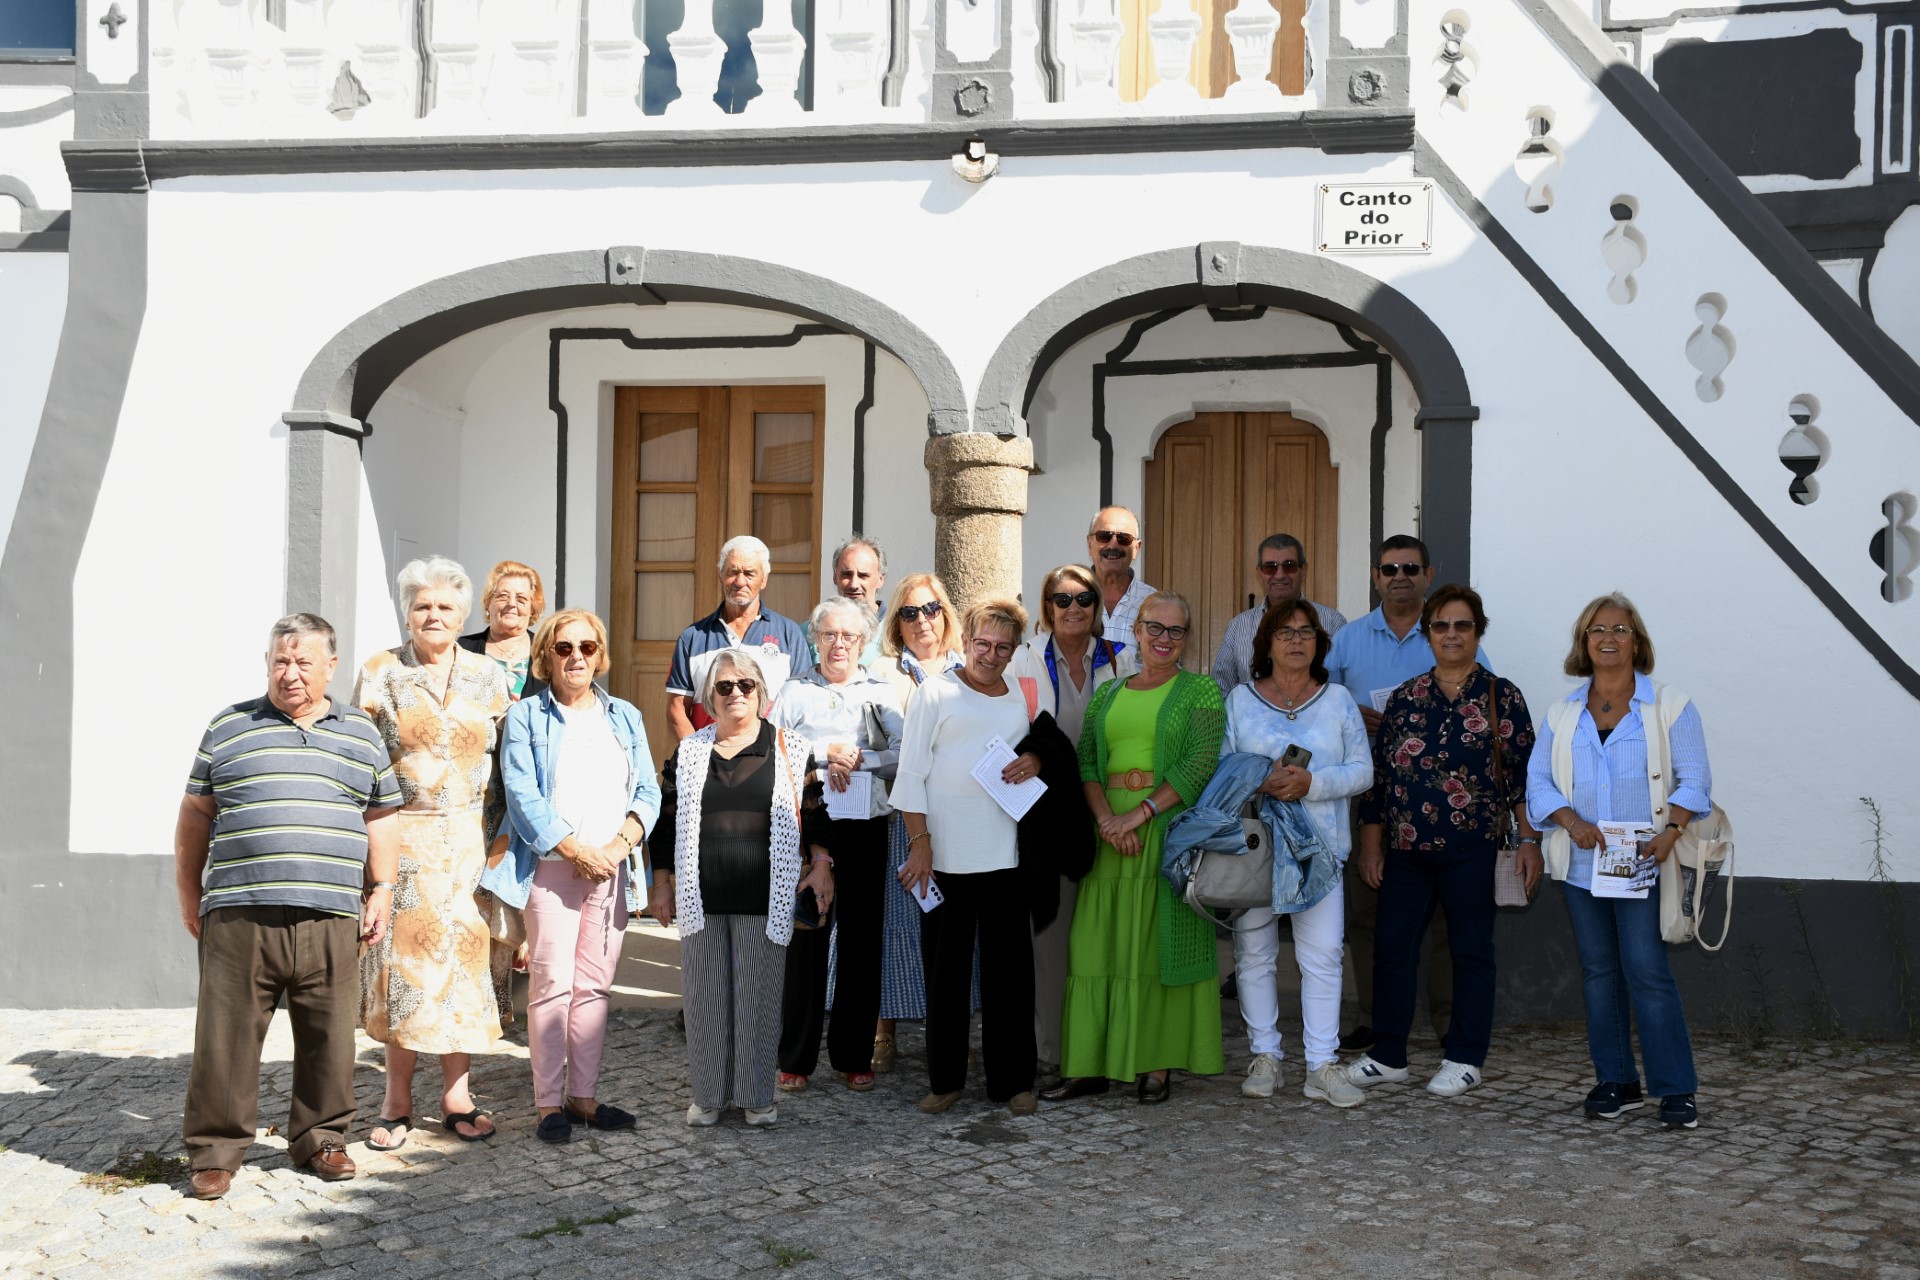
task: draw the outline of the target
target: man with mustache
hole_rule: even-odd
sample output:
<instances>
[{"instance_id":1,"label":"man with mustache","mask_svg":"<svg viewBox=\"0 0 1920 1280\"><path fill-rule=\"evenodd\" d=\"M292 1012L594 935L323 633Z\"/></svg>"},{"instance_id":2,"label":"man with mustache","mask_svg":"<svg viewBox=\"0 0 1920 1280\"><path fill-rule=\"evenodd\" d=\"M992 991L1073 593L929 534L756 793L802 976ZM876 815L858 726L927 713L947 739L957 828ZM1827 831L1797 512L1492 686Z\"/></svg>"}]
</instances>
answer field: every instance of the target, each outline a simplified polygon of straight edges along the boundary
<instances>
[{"instance_id":1,"label":"man with mustache","mask_svg":"<svg viewBox=\"0 0 1920 1280\"><path fill-rule=\"evenodd\" d=\"M1089 556L1100 589L1104 636L1131 638L1139 607L1156 590L1135 576L1133 566L1142 544L1137 517L1125 506L1107 506L1097 512L1090 525L1087 540Z\"/></svg>"}]
</instances>

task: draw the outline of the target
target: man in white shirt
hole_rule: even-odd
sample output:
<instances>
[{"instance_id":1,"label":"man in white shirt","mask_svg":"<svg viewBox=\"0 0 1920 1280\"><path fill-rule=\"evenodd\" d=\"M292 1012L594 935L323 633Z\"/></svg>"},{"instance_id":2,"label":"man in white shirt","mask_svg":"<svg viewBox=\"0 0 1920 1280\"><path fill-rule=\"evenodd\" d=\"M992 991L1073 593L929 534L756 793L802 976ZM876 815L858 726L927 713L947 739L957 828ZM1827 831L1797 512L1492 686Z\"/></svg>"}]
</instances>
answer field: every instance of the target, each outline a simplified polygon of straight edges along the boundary
<instances>
[{"instance_id":1,"label":"man in white shirt","mask_svg":"<svg viewBox=\"0 0 1920 1280\"><path fill-rule=\"evenodd\" d=\"M1261 619L1272 606L1300 601L1307 561L1304 545L1290 533L1276 533L1266 538L1258 547L1255 569L1264 585L1264 600L1232 618L1227 626L1210 672L1225 696L1240 684L1251 682L1251 647ZM1332 607L1307 601L1330 638L1346 625L1346 618Z\"/></svg>"},{"instance_id":2,"label":"man in white shirt","mask_svg":"<svg viewBox=\"0 0 1920 1280\"><path fill-rule=\"evenodd\" d=\"M1106 637L1121 643L1134 644L1133 629L1140 606L1156 589L1137 578L1134 571L1135 560L1143 544L1136 515L1124 506L1107 506L1098 511L1090 525L1087 542L1089 555L1101 593L1103 633Z\"/></svg>"}]
</instances>

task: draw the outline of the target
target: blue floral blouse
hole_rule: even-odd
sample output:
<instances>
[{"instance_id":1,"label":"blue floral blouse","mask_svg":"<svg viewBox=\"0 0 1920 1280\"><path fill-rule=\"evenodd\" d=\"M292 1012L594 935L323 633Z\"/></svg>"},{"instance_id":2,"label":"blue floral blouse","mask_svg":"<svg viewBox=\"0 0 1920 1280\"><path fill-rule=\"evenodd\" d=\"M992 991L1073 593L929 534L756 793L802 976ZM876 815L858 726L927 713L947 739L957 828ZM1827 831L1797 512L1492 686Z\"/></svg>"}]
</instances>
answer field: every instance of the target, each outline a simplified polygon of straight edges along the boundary
<instances>
[{"instance_id":1,"label":"blue floral blouse","mask_svg":"<svg viewBox=\"0 0 1920 1280\"><path fill-rule=\"evenodd\" d=\"M1496 815L1520 802L1525 794L1528 764L1535 735L1525 700L1516 686L1476 665L1456 702L1446 698L1430 671L1400 685L1390 697L1374 740L1375 783L1360 805L1361 822L1385 824L1385 848L1401 851L1485 850L1494 845ZM1492 755L1495 740L1501 743L1502 785L1496 795ZM1497 701L1500 718L1496 736L1490 721L1490 692Z\"/></svg>"}]
</instances>

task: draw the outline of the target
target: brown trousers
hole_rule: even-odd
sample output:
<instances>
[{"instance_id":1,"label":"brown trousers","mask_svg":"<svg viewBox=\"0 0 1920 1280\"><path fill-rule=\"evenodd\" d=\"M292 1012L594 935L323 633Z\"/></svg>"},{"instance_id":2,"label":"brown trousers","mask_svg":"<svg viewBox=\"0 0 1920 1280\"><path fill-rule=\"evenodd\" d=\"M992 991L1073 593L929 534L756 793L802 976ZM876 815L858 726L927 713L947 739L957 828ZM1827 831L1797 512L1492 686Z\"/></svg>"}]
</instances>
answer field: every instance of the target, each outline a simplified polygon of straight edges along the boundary
<instances>
[{"instance_id":1,"label":"brown trousers","mask_svg":"<svg viewBox=\"0 0 1920 1280\"><path fill-rule=\"evenodd\" d=\"M1346 896L1346 942L1350 948L1359 1008L1359 1024L1371 1025L1373 1012L1376 926L1379 891L1367 885L1357 872L1357 859L1349 859L1345 874ZM1444 1039L1451 1019L1453 987L1452 960L1444 911L1434 911L1427 930L1424 961L1428 1012L1436 1036Z\"/></svg>"},{"instance_id":2,"label":"brown trousers","mask_svg":"<svg viewBox=\"0 0 1920 1280\"><path fill-rule=\"evenodd\" d=\"M182 1131L193 1169L239 1170L256 1133L262 1044L275 1007L284 994L291 1018L295 1049L291 1097L286 1127L290 1159L296 1167L306 1164L327 1140L344 1144L355 1110L353 1079L359 995L358 972L359 920L303 908L270 906L238 906L217 908L203 916L199 944L200 974L194 1048Z\"/></svg>"}]
</instances>

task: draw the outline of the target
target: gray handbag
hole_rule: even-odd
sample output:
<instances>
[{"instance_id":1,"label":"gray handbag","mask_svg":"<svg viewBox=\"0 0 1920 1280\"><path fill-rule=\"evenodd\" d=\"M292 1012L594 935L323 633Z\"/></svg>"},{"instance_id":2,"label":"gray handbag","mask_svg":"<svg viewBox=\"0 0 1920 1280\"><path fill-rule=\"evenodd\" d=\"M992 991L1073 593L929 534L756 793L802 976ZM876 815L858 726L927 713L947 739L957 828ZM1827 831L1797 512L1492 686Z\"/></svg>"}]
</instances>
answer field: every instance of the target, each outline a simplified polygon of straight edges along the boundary
<instances>
[{"instance_id":1,"label":"gray handbag","mask_svg":"<svg viewBox=\"0 0 1920 1280\"><path fill-rule=\"evenodd\" d=\"M1238 815L1247 840L1244 853L1227 853L1203 850L1196 853L1185 893L1185 901L1199 913L1224 922L1251 908L1271 906L1273 898L1273 854L1270 835L1257 812L1258 795L1244 802Z\"/></svg>"}]
</instances>

